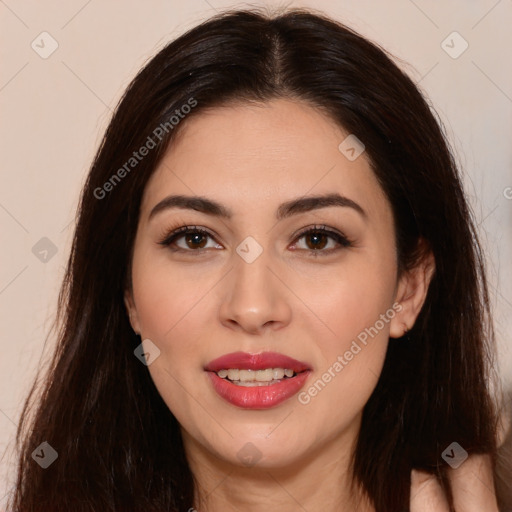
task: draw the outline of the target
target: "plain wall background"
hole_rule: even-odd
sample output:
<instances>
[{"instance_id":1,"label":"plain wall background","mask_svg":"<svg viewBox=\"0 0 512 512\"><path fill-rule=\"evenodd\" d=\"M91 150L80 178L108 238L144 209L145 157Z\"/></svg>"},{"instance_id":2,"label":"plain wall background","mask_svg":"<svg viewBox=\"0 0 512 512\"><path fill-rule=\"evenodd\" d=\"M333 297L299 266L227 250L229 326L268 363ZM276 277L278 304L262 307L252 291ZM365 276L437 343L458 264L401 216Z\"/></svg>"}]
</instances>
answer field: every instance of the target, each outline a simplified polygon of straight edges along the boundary
<instances>
[{"instance_id":1,"label":"plain wall background","mask_svg":"<svg viewBox=\"0 0 512 512\"><path fill-rule=\"evenodd\" d=\"M217 0L121 2L112 0L34 1L0 0L1 68L0 82L1 156L0 223L1 228L0 309L2 332L0 343L0 458L0 509L4 506L14 481L13 438L22 403L27 394L43 354L46 337L54 317L58 291L69 251L78 197L92 159L118 99L139 68L167 42L221 9L254 5L276 7L306 6L318 9L351 26L404 61L401 65L427 94L442 119L464 172L464 182L488 256L490 282L500 354L500 374L507 387L512 387L512 250L512 68L510 64L512 0L452 0L441 2L414 0L371 1L367 0L233 3ZM31 249L46 236L58 251L42 262ZM58 49L45 60L31 47L32 41L40 53L51 49L51 40L39 34L47 31L58 44ZM50 338L43 355L54 346ZM466 40L468 47L459 57L452 58L464 48Z\"/></svg>"}]
</instances>

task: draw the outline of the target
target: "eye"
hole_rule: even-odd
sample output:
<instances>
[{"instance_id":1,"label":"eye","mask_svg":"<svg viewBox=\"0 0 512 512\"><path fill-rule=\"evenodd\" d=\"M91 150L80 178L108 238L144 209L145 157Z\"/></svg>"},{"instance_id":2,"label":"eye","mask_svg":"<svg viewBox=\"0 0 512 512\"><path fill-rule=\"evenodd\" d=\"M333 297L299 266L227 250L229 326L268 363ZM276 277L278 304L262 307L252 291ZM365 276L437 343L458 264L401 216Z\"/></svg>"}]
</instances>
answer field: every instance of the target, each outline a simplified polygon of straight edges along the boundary
<instances>
[{"instance_id":1,"label":"eye","mask_svg":"<svg viewBox=\"0 0 512 512\"><path fill-rule=\"evenodd\" d=\"M218 244L208 247L208 238L214 238L210 232L197 226L183 226L170 232L166 232L158 243L176 252L203 252L202 249L213 248L223 248ZM306 250L313 256L326 255L345 247L349 247L353 244L346 236L338 232L328 229L324 226L313 226L304 230L297 235L295 240L305 239L306 245L305 249L301 248L300 250ZM183 238L184 246L176 243ZM291 250L297 250L297 242ZM332 246L326 249L329 244L330 241Z\"/></svg>"},{"instance_id":2,"label":"eye","mask_svg":"<svg viewBox=\"0 0 512 512\"><path fill-rule=\"evenodd\" d=\"M159 243L160 245L167 246L173 251L198 252L196 249L204 249L206 246L207 237L214 237L206 230L196 226L184 226L166 234L164 238ZM183 239L186 246L179 246L176 248L172 246L180 239Z\"/></svg>"},{"instance_id":3,"label":"eye","mask_svg":"<svg viewBox=\"0 0 512 512\"><path fill-rule=\"evenodd\" d=\"M305 238L306 248L312 256L327 255L342 248L351 247L352 243L344 234L331 230L324 226L314 226L310 228L307 228L297 235L297 240ZM329 244L329 240L336 242L329 247L331 248L325 249Z\"/></svg>"}]
</instances>

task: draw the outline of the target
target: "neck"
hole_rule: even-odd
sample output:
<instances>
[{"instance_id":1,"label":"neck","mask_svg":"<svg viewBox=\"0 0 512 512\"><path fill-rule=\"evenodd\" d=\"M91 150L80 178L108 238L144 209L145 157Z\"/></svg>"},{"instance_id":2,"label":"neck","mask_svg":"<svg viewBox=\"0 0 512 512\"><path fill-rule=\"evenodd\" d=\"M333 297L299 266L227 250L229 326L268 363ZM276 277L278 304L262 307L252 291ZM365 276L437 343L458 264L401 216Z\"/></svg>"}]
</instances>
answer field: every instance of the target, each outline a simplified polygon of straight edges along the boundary
<instances>
[{"instance_id":1,"label":"neck","mask_svg":"<svg viewBox=\"0 0 512 512\"><path fill-rule=\"evenodd\" d=\"M196 496L192 510L214 512L226 512L243 510L249 512L267 512L272 509L282 512L295 512L302 510L309 512L374 512L375 510L360 488L352 485L351 457L354 449L358 430L346 432L297 460L292 465L285 467L275 465L267 467L244 467L216 457L183 431L183 438L188 461L197 483L195 492Z\"/></svg>"}]
</instances>

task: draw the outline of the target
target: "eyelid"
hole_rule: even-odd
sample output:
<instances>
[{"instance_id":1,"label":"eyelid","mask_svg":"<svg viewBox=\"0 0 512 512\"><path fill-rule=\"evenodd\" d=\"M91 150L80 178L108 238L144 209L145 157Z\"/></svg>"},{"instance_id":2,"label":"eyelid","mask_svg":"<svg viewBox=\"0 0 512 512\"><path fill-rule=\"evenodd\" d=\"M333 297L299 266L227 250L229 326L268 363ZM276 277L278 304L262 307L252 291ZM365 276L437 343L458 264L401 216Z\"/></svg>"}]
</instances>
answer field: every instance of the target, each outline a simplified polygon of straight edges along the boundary
<instances>
[{"instance_id":1,"label":"eyelid","mask_svg":"<svg viewBox=\"0 0 512 512\"><path fill-rule=\"evenodd\" d=\"M310 232L322 232L329 236L331 235L335 235L342 238L347 240L347 242L351 242L346 235L342 232L334 228L332 228L324 224L316 224L307 226L301 229L293 235L293 241L301 237Z\"/></svg>"},{"instance_id":2,"label":"eyelid","mask_svg":"<svg viewBox=\"0 0 512 512\"><path fill-rule=\"evenodd\" d=\"M311 232L316 233L322 233L335 241L339 246L327 250L301 249L314 256L328 255L343 248L352 247L353 241L340 231L323 224L315 224L302 228L291 236L294 245L303 237ZM192 249L171 248L171 243L189 233L199 233L208 236L217 243L219 243L214 235L208 229L201 226L193 225L182 225L179 227L166 229L159 239L158 244L168 248L173 252L190 253L205 253L206 249L201 248L196 250Z\"/></svg>"},{"instance_id":3,"label":"eyelid","mask_svg":"<svg viewBox=\"0 0 512 512\"><path fill-rule=\"evenodd\" d=\"M341 231L322 224L315 224L303 228L293 235L293 240L297 241L309 233L322 233L335 241L338 245L337 247L325 250L316 250L312 249L308 250L304 250L308 256L317 257L328 256L339 251L353 246L354 242L350 239Z\"/></svg>"},{"instance_id":4,"label":"eyelid","mask_svg":"<svg viewBox=\"0 0 512 512\"><path fill-rule=\"evenodd\" d=\"M158 245L169 246L171 242L184 235L190 232L197 232L206 235L215 240L216 238L209 230L201 226L193 225L181 225L180 227L174 228L169 228L164 231L159 238ZM196 252L191 250L185 252Z\"/></svg>"}]
</instances>

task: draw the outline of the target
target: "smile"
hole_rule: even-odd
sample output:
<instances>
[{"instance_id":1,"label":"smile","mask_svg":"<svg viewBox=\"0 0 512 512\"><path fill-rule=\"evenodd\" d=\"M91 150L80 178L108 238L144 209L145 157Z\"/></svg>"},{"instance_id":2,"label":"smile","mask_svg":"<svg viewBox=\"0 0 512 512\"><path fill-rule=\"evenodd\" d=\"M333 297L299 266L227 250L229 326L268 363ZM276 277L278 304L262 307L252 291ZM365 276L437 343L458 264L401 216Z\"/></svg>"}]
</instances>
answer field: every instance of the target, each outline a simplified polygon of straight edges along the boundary
<instances>
[{"instance_id":1,"label":"smile","mask_svg":"<svg viewBox=\"0 0 512 512\"><path fill-rule=\"evenodd\" d=\"M285 378L292 378L295 374L294 370L290 369L276 368L269 368L264 370L224 369L216 372L219 377L226 379L238 385L247 386L269 385L274 384Z\"/></svg>"},{"instance_id":2,"label":"smile","mask_svg":"<svg viewBox=\"0 0 512 512\"><path fill-rule=\"evenodd\" d=\"M238 352L223 356L209 363L205 368L214 389L220 397L235 406L247 409L266 409L276 406L294 395L302 388L311 371L310 366L304 363L283 355L271 352L252 354Z\"/></svg>"}]
</instances>

